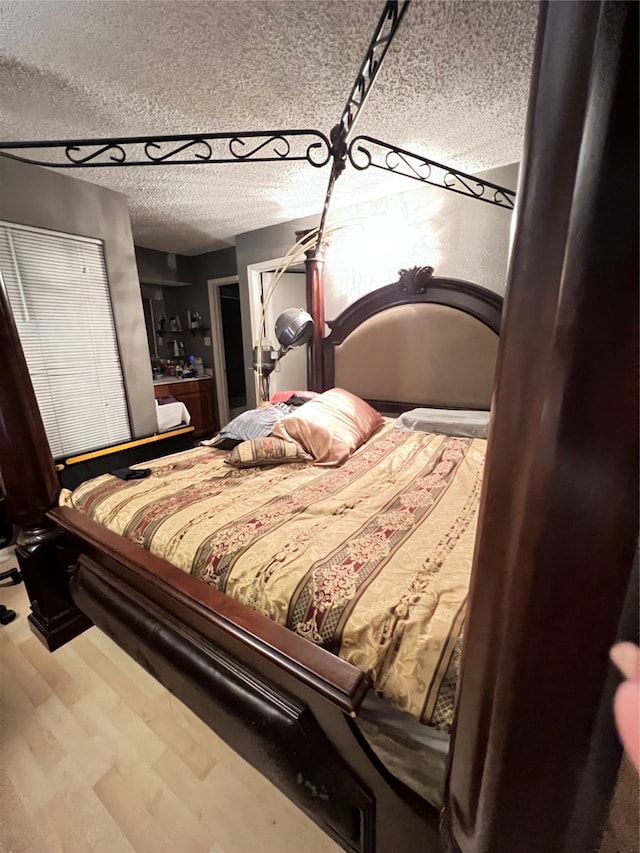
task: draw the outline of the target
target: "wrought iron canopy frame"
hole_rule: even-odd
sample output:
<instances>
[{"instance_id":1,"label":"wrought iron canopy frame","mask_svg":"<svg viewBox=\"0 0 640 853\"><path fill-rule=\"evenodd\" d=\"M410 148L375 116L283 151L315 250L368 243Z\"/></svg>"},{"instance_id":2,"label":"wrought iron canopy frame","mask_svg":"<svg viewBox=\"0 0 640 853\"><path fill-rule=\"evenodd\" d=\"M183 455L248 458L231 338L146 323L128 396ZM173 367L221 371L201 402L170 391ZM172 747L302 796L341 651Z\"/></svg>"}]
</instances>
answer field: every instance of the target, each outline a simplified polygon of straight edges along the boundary
<instances>
[{"instance_id":1,"label":"wrought iron canopy frame","mask_svg":"<svg viewBox=\"0 0 640 853\"><path fill-rule=\"evenodd\" d=\"M359 136L350 141L351 135L377 77L387 52L412 0L387 0L339 121L332 129L328 137L320 131L311 129L293 129L85 139L17 142L0 142L0 154L33 165L70 169L116 167L220 164L244 162L281 162L304 161L319 169L331 162L331 170L320 223L316 251L320 250L334 186L348 162L359 171L376 168L432 185L503 208L514 209L515 191L369 136Z\"/></svg>"}]
</instances>

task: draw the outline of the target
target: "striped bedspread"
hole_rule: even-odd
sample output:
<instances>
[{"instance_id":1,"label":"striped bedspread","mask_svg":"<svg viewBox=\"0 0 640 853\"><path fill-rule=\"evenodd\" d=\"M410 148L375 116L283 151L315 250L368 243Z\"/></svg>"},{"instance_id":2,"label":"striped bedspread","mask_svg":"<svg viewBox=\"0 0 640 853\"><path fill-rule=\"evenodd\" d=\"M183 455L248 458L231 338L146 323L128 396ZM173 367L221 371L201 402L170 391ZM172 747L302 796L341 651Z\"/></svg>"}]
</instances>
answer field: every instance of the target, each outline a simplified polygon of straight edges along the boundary
<instances>
[{"instance_id":1,"label":"striped bedspread","mask_svg":"<svg viewBox=\"0 0 640 853\"><path fill-rule=\"evenodd\" d=\"M60 499L117 532L368 672L377 692L398 708L444 730L450 728L486 441L406 432L387 424L340 468L327 470L300 463L262 469L237 470L225 464L225 452L202 447L144 464L153 469L150 478L126 482L107 474L85 483Z\"/></svg>"}]
</instances>

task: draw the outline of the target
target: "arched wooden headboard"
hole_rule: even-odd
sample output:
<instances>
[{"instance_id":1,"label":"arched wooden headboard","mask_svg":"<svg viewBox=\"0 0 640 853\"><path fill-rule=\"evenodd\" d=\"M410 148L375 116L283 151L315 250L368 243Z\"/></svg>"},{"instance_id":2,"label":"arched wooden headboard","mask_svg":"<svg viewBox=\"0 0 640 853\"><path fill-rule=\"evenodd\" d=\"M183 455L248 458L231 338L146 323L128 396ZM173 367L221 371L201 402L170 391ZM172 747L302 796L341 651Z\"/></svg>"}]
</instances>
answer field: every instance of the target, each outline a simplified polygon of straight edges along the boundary
<instances>
[{"instance_id":1,"label":"arched wooden headboard","mask_svg":"<svg viewBox=\"0 0 640 853\"><path fill-rule=\"evenodd\" d=\"M415 267L409 270L401 270L399 280L363 296L332 321L327 321L332 332L323 340L324 388L343 387L366 400L382 412L394 413L420 406L467 409L489 409L496 363L503 297L469 282L454 279L434 277L432 267Z\"/></svg>"}]
</instances>

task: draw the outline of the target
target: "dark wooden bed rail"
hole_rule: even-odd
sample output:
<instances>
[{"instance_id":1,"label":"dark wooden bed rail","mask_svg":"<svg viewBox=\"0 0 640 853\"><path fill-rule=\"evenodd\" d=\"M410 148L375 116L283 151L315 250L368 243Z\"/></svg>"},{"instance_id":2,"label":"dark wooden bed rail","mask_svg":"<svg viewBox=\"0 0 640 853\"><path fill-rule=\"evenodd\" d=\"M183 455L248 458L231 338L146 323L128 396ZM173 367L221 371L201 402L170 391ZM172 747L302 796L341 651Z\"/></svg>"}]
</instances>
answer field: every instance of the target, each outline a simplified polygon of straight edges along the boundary
<instances>
[{"instance_id":1,"label":"dark wooden bed rail","mask_svg":"<svg viewBox=\"0 0 640 853\"><path fill-rule=\"evenodd\" d=\"M610 710L608 648L615 638L638 535L638 285L638 7L634 2L542 4L499 359L498 373L443 824L442 847L456 853L582 853L597 849L619 747L611 745L605 769L591 760L608 738L615 745ZM363 681L341 665L325 670L324 656L311 650L293 654L280 646L280 634L234 628L240 615L220 604L218 617L205 618L199 606L151 581L122 539L105 541L69 512L53 510L58 484L6 294L0 296L0 466L13 519L23 526L17 550L32 605L31 624L51 649L62 644L95 621L146 663L242 752L242 733L250 732L245 754L351 851L438 850L434 816L427 806L393 783L354 733L348 712L357 706ZM314 784L297 783L286 743L299 745L322 785L336 782L328 801L313 795ZM246 692L242 707L251 725L237 734L231 690L239 678ZM289 679L290 699L259 678L265 665L273 679ZM220 702L198 687L206 670L208 685L218 685ZM223 647L217 651L203 631L212 631ZM312 684L321 672L324 695Z\"/></svg>"},{"instance_id":2,"label":"dark wooden bed rail","mask_svg":"<svg viewBox=\"0 0 640 853\"><path fill-rule=\"evenodd\" d=\"M303 809L346 849L359 853L397 850L398 829L385 818L391 812L401 818L403 851L421 853L427 840L432 851L437 849L437 812L384 769L352 721L370 684L360 670L175 567L132 542L109 531L73 508L52 509L48 516L67 533L65 558L70 568L70 594L77 607L159 681L182 700L231 747Z\"/></svg>"},{"instance_id":3,"label":"dark wooden bed rail","mask_svg":"<svg viewBox=\"0 0 640 853\"><path fill-rule=\"evenodd\" d=\"M359 669L217 590L130 541L114 533L75 509L61 507L50 511L49 518L83 544L83 553L95 560L98 555L114 555L112 559L105 556L103 562L108 563L110 577L119 579L171 617L189 624L201 634L222 647L229 646L237 653L243 647L264 659L271 676L279 669L284 680L294 679L338 706L344 712L354 714L369 687L368 681Z\"/></svg>"}]
</instances>

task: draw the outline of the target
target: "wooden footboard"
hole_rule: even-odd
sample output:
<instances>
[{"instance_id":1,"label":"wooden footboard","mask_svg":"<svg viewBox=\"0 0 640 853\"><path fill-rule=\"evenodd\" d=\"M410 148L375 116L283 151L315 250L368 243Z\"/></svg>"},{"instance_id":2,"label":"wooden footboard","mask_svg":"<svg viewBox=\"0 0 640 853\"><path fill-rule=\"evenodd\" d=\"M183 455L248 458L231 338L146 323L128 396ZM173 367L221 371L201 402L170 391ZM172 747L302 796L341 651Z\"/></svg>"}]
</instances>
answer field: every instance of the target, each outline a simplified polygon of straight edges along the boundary
<instances>
[{"instance_id":1,"label":"wooden footboard","mask_svg":"<svg viewBox=\"0 0 640 853\"><path fill-rule=\"evenodd\" d=\"M65 531L72 600L82 612L206 722L227 743L303 809L348 851L375 851L410 850L439 850L436 811L388 774L363 739L352 719L370 685L360 670L87 518L77 510L61 507L49 513L49 518ZM403 813L404 840L399 839L397 815ZM387 819L391 809L394 814L393 824Z\"/></svg>"}]
</instances>

